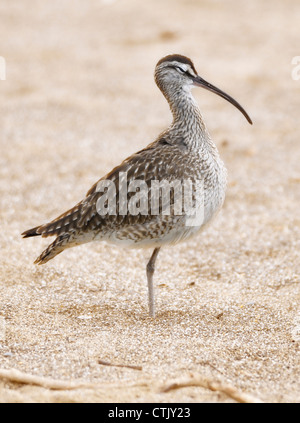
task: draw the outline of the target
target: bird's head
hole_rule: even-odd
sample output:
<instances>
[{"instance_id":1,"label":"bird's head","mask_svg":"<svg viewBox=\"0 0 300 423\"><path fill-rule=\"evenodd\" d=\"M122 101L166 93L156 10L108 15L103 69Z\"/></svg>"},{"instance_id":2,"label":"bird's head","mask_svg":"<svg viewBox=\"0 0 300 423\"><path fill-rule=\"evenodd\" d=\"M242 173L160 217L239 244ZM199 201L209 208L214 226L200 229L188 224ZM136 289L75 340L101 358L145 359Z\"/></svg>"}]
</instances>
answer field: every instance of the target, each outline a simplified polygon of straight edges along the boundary
<instances>
[{"instance_id":1,"label":"bird's head","mask_svg":"<svg viewBox=\"0 0 300 423\"><path fill-rule=\"evenodd\" d=\"M172 54L162 58L157 64L155 70L155 80L158 86L164 94L171 93L174 95L179 95L183 92L190 92L192 87L202 87L218 95L233 104L245 117L250 124L252 124L252 120L240 104L230 96L218 88L209 83L199 76L192 61L188 58L184 56L176 54Z\"/></svg>"}]
</instances>

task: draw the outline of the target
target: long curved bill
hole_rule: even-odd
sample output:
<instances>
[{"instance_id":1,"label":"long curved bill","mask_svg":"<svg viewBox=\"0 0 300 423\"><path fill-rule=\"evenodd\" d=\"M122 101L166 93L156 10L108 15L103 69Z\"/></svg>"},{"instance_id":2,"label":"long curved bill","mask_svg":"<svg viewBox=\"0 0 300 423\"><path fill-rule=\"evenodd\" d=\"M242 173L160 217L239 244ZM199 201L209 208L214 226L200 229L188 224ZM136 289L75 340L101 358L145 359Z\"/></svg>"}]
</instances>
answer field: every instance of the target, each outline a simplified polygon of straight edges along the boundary
<instances>
[{"instance_id":1,"label":"long curved bill","mask_svg":"<svg viewBox=\"0 0 300 423\"><path fill-rule=\"evenodd\" d=\"M242 106L235 100L230 96L218 88L209 83L199 76L198 76L194 78L193 84L194 86L198 86L206 89L218 95L226 100L236 107L245 117L250 124L252 124L252 120Z\"/></svg>"}]
</instances>

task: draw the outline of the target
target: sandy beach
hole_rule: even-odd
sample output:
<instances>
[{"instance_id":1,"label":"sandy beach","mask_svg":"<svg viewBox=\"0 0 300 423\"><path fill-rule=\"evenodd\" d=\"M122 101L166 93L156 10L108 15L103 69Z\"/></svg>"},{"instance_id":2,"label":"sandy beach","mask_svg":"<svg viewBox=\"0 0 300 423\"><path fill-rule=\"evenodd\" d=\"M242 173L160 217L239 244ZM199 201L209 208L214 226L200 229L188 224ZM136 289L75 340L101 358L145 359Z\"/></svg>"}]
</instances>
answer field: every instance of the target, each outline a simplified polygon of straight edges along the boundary
<instances>
[{"instance_id":1,"label":"sandy beach","mask_svg":"<svg viewBox=\"0 0 300 423\"><path fill-rule=\"evenodd\" d=\"M300 100L300 74L291 60L300 55L299 31L300 5L297 0L283 1L152 0L141 2L137 0L43 1L35 0L16 2L5 0L0 5L1 22L0 31L1 80L0 234L0 402L283 402L300 402L300 364L299 353L300 331L300 135L299 122ZM243 105L253 120L252 127L231 104L205 90L193 90L208 128L228 169L228 188L224 207L211 226L189 241L162 250L158 258L155 279L157 315L154 320L148 317L147 288L145 268L152 251L122 249L103 243L92 243L68 250L44 266L35 266L32 262L53 239L22 239L20 232L53 219L80 201L95 182L132 153L142 149L170 124L171 116L167 103L156 86L153 77L154 68L160 58L173 52L189 56L202 77L231 95Z\"/></svg>"}]
</instances>

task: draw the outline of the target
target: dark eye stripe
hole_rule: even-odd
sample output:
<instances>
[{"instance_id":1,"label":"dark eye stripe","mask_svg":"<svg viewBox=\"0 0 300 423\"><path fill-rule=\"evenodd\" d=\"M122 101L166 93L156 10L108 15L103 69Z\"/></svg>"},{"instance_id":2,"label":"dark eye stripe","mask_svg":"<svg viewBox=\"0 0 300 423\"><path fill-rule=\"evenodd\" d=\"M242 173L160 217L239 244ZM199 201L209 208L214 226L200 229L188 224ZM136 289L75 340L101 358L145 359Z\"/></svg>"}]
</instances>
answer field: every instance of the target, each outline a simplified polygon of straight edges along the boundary
<instances>
[{"instance_id":1,"label":"dark eye stripe","mask_svg":"<svg viewBox=\"0 0 300 423\"><path fill-rule=\"evenodd\" d=\"M177 66L175 66L175 69L179 70L180 72L184 74L185 73L187 73L187 71L183 70L181 67Z\"/></svg>"},{"instance_id":2,"label":"dark eye stripe","mask_svg":"<svg viewBox=\"0 0 300 423\"><path fill-rule=\"evenodd\" d=\"M195 76L193 75L188 71L190 70L183 70L180 66L174 65L168 65L164 67L168 68L175 69L180 71L181 74L184 74L192 78Z\"/></svg>"}]
</instances>

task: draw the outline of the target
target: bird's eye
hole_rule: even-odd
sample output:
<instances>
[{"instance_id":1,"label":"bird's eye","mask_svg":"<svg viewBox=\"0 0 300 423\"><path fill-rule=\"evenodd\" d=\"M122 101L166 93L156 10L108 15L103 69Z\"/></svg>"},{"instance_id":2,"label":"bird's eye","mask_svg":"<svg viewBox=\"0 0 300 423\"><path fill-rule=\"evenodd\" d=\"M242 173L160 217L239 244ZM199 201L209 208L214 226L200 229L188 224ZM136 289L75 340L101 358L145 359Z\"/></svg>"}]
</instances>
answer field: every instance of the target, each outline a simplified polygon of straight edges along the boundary
<instances>
[{"instance_id":1,"label":"bird's eye","mask_svg":"<svg viewBox=\"0 0 300 423\"><path fill-rule=\"evenodd\" d=\"M186 73L185 70L184 71L181 67L177 66L174 68L180 72L180 73L185 74Z\"/></svg>"}]
</instances>

